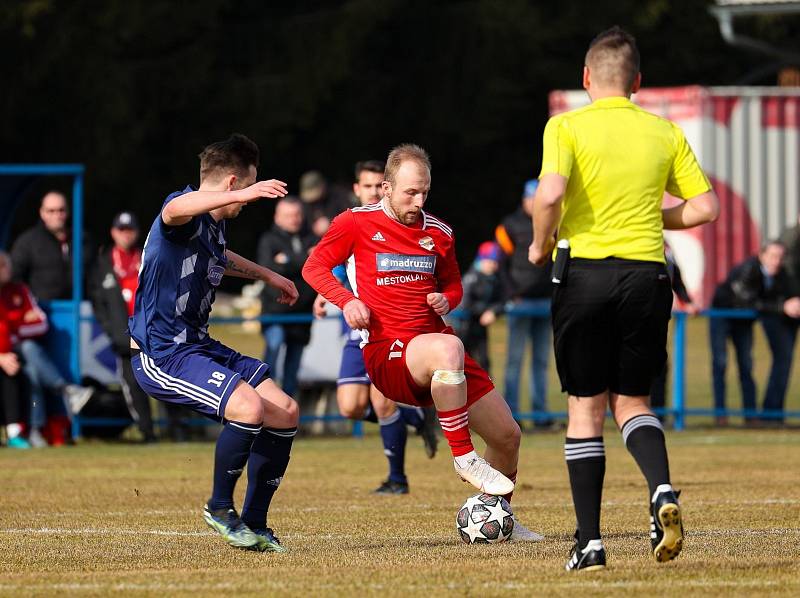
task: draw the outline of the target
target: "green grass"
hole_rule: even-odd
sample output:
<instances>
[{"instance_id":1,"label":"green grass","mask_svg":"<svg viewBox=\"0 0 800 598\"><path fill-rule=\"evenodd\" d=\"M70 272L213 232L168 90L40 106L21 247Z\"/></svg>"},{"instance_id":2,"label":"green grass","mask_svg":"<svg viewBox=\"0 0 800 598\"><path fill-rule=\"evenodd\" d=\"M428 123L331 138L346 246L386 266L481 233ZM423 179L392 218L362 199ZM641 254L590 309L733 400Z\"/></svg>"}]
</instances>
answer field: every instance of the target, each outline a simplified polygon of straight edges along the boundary
<instances>
[{"instance_id":1,"label":"green grass","mask_svg":"<svg viewBox=\"0 0 800 598\"><path fill-rule=\"evenodd\" d=\"M456 479L446 453L428 462L417 438L409 442L408 465L412 494L398 497L374 497L370 493L386 473L379 437L299 438L285 479L273 503L270 522L291 551L287 554L254 554L231 549L204 526L200 510L209 493L212 444L115 445L88 442L73 448L21 452L0 449L0 596L108 595L112 592L139 596L302 595L422 595L475 596L498 595L623 595L691 593L709 595L800 594L800 468L800 434L788 431L693 431L669 434L673 477L682 494L687 533L684 552L676 561L659 566L649 554L647 496L641 476L615 433L606 434L608 461L602 520L610 568L597 574L568 574L563 571L574 523L560 433L525 435L521 454L520 478L513 505L522 522L547 536L543 543L469 547L460 541L454 526L455 512L471 490Z\"/></svg>"},{"instance_id":2,"label":"green grass","mask_svg":"<svg viewBox=\"0 0 800 598\"><path fill-rule=\"evenodd\" d=\"M800 595L800 433L796 430L712 430L702 418L692 418L689 432L667 434L673 478L682 495L687 534L684 553L674 562L659 566L649 554L647 496L642 477L610 424L606 433L608 464L604 497L603 526L610 568L598 574L566 574L562 569L570 547L574 521L560 433L526 434L523 439L519 482L512 505L523 522L546 536L544 543L470 547L461 543L454 526L455 512L471 491L456 478L446 453L428 462L417 438L410 439L407 464L413 494L402 497L374 497L369 493L385 477L385 461L375 427L367 425L367 437L297 438L289 470L273 504L270 522L291 552L284 555L247 553L228 548L202 521L201 508L209 493L213 446L209 443L147 446L85 442L74 448L22 452L0 449L0 596L107 595L114 593L139 596L298 595L424 595L431 596L668 594L739 595ZM711 402L706 320L692 320L689 326L687 377L689 406L706 408ZM215 335L247 354L261 355L261 338L234 325L216 328ZM505 328L501 323L491 330L495 380L501 388ZM756 344L756 378L764 385L770 357L760 332ZM564 408L552 367L549 401L553 410ZM800 389L794 380L787 399L789 408L800 409ZM735 372L730 372L731 407L740 405ZM237 493L240 505L244 482Z\"/></svg>"}]
</instances>

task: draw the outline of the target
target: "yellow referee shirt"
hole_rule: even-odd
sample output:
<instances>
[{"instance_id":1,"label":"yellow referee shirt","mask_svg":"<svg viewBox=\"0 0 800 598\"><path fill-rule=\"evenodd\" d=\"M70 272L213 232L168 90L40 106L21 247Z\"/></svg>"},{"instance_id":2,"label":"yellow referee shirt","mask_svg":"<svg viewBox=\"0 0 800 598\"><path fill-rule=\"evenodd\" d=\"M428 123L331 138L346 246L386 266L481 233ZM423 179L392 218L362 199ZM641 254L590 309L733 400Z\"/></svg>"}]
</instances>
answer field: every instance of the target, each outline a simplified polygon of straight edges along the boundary
<instances>
[{"instance_id":1,"label":"yellow referee shirt","mask_svg":"<svg viewBox=\"0 0 800 598\"><path fill-rule=\"evenodd\" d=\"M572 257L599 259L609 257L658 262L664 262L663 232L661 209L664 191L686 200L710 190L711 186L679 127L670 121L647 112L623 96L600 99L585 107L554 116L547 123L544 134L543 162L540 177L547 174L560 174L568 179L557 238L569 240Z\"/></svg>"}]
</instances>

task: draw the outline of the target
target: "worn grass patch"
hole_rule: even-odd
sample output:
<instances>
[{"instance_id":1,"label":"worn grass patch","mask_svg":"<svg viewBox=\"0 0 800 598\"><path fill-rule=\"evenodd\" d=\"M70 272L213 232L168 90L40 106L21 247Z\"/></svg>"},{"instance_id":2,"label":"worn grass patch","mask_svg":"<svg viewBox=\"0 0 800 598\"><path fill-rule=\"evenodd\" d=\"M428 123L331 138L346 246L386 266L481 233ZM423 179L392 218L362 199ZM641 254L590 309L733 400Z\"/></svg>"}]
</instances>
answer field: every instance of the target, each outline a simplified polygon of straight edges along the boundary
<instances>
[{"instance_id":1,"label":"worn grass patch","mask_svg":"<svg viewBox=\"0 0 800 598\"><path fill-rule=\"evenodd\" d=\"M682 493L687 534L684 553L674 562L659 566L649 554L647 492L637 468L610 428L606 434L608 461L603 519L610 568L596 575L563 573L574 522L559 433L524 436L518 489L512 502L523 523L547 536L544 543L470 547L461 543L454 528L454 513L471 490L456 479L445 453L428 462L415 438L410 439L408 461L412 493L403 497L374 497L369 493L383 478L385 465L378 437L297 440L288 474L275 500L269 521L292 552L284 555L246 553L229 548L202 523L201 507L209 492L212 444L146 446L86 444L73 448L22 452L0 450L0 595L107 595L113 592L141 596L262 595L455 595L459 596L575 594L587 595L672 593L800 595L800 469L800 433L791 431L698 431L669 434L673 475Z\"/></svg>"}]
</instances>

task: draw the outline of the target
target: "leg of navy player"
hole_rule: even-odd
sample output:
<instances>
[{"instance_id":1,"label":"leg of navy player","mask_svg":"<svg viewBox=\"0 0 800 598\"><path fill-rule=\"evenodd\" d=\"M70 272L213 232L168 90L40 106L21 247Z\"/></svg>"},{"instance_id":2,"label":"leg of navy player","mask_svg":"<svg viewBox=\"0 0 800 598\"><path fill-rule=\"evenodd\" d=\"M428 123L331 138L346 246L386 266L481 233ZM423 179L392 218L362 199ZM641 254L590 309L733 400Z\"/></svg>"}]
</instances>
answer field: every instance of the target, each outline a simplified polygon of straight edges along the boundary
<instances>
[{"instance_id":1,"label":"leg of navy player","mask_svg":"<svg viewBox=\"0 0 800 598\"><path fill-rule=\"evenodd\" d=\"M298 414L297 405L270 380L264 378L270 374L269 367L261 361L244 356L215 341L201 346L180 346L169 356L157 362L143 353L133 356L132 363L137 381L147 393L162 401L188 406L204 416L219 420L222 414L226 415L225 425L218 440L215 461L213 495L204 511L204 520L232 546L254 550L284 551L269 528L252 530L240 519L233 506L233 489L251 453L255 440L266 426L276 438L275 442L258 442L255 450L257 455L252 478L256 484L247 507L255 524L260 524L260 512L266 524L266 512L275 489L274 482L284 475Z\"/></svg>"},{"instance_id":2,"label":"leg of navy player","mask_svg":"<svg viewBox=\"0 0 800 598\"><path fill-rule=\"evenodd\" d=\"M248 462L248 484L242 512L242 519L246 525L262 538L262 551L270 551L281 552L286 551L275 538L271 528L267 528L267 514L273 496L281 483L284 474L288 466L292 444L297 431L297 427L287 428L273 428L263 427L252 445Z\"/></svg>"},{"instance_id":3,"label":"leg of navy player","mask_svg":"<svg viewBox=\"0 0 800 598\"><path fill-rule=\"evenodd\" d=\"M388 481L398 485L405 485L407 491L407 479L404 468L405 452L407 437L407 430L406 425L402 420L399 408L394 413L387 417L379 419L380 432L383 443L384 451L389 463L389 472ZM379 487L377 492L381 492Z\"/></svg>"}]
</instances>

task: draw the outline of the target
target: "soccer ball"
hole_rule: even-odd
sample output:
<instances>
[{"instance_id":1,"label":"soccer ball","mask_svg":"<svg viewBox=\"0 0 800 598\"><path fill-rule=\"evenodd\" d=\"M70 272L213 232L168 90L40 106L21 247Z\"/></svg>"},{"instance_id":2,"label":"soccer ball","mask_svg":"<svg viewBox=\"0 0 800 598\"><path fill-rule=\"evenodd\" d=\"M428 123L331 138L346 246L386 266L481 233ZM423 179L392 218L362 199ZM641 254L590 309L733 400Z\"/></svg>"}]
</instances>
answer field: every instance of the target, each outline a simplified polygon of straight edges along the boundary
<instances>
[{"instance_id":1,"label":"soccer ball","mask_svg":"<svg viewBox=\"0 0 800 598\"><path fill-rule=\"evenodd\" d=\"M467 544L486 543L500 543L506 541L511 535L514 525L513 512L508 502L503 497L483 493L469 497L458 512L456 518L456 526L462 540Z\"/></svg>"}]
</instances>

